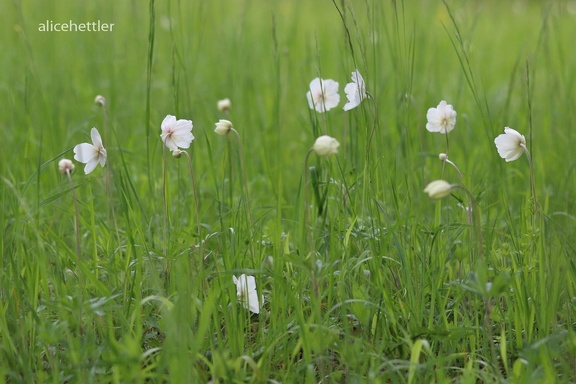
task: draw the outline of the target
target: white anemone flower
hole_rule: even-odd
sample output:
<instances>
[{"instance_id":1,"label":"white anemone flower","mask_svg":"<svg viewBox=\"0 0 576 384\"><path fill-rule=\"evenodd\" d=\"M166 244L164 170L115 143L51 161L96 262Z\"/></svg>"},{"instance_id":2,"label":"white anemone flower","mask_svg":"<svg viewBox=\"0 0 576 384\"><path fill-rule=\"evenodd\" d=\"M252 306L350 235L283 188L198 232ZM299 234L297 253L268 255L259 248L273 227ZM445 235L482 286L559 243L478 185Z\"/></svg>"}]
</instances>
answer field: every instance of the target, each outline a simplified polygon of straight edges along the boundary
<instances>
[{"instance_id":1,"label":"white anemone flower","mask_svg":"<svg viewBox=\"0 0 576 384\"><path fill-rule=\"evenodd\" d=\"M515 130L509 127L505 127L504 134L500 134L494 141L498 151L499 155L503 158L508 162L513 161L517 159L522 155L526 148L526 142L525 137Z\"/></svg>"},{"instance_id":2,"label":"white anemone flower","mask_svg":"<svg viewBox=\"0 0 576 384\"><path fill-rule=\"evenodd\" d=\"M191 120L183 120L185 119L176 120L176 117L168 114L164 119L161 125L162 134L160 135L162 140L169 149L173 151L179 148L189 148L190 144L194 138L192 132L193 124Z\"/></svg>"},{"instance_id":3,"label":"white anemone flower","mask_svg":"<svg viewBox=\"0 0 576 384\"><path fill-rule=\"evenodd\" d=\"M94 170L99 163L102 168L106 164L107 156L106 149L104 148L100 134L96 128L91 128L91 134L92 144L88 143L82 143L75 146L73 150L74 152L74 159L86 165L84 169L86 175Z\"/></svg>"},{"instance_id":4,"label":"white anemone flower","mask_svg":"<svg viewBox=\"0 0 576 384\"><path fill-rule=\"evenodd\" d=\"M326 79L314 78L309 85L309 90L306 95L308 100L308 103L310 108L322 113L328 111L338 105L340 100L340 96L338 93L339 83L330 79Z\"/></svg>"},{"instance_id":5,"label":"white anemone flower","mask_svg":"<svg viewBox=\"0 0 576 384\"><path fill-rule=\"evenodd\" d=\"M457 114L452 105L448 104L443 99L436 108L432 108L428 109L427 114L427 120L426 129L431 132L439 132L443 134L447 134L449 132L454 129L456 122L456 118Z\"/></svg>"},{"instance_id":6,"label":"white anemone flower","mask_svg":"<svg viewBox=\"0 0 576 384\"><path fill-rule=\"evenodd\" d=\"M241 301L244 307L254 313L258 314L260 311L260 307L258 295L256 288L255 276L248 276L243 274L238 278L233 275L233 281L236 286L237 292L237 297L239 301Z\"/></svg>"},{"instance_id":7,"label":"white anemone flower","mask_svg":"<svg viewBox=\"0 0 576 384\"><path fill-rule=\"evenodd\" d=\"M339 153L338 152L338 148L340 144L336 139L326 135L324 135L317 138L313 146L313 150L315 151L317 155L322 156L327 156Z\"/></svg>"},{"instance_id":8,"label":"white anemone flower","mask_svg":"<svg viewBox=\"0 0 576 384\"><path fill-rule=\"evenodd\" d=\"M344 105L343 109L346 111L350 110L356 107L367 97L364 79L357 69L351 73L353 74L351 75L352 83L348 83L345 87L344 91L345 91L348 102Z\"/></svg>"}]
</instances>

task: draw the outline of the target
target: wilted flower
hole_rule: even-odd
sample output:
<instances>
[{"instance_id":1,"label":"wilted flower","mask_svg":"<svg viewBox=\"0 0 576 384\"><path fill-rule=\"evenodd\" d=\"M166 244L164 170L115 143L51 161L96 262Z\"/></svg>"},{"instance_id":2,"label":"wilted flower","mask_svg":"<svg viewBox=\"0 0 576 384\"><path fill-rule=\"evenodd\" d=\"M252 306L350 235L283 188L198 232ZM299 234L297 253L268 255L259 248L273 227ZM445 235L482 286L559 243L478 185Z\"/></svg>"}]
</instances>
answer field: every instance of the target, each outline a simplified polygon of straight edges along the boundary
<instances>
[{"instance_id":1,"label":"wilted flower","mask_svg":"<svg viewBox=\"0 0 576 384\"><path fill-rule=\"evenodd\" d=\"M58 164L59 170L62 174L72 173L75 167L72 161L68 159L61 159Z\"/></svg>"},{"instance_id":2,"label":"wilted flower","mask_svg":"<svg viewBox=\"0 0 576 384\"><path fill-rule=\"evenodd\" d=\"M317 138L313 146L313 150L315 151L317 155L322 156L326 156L336 154L338 153L338 148L340 144L336 139L326 135L324 135Z\"/></svg>"},{"instance_id":3,"label":"wilted flower","mask_svg":"<svg viewBox=\"0 0 576 384\"><path fill-rule=\"evenodd\" d=\"M75 146L73 150L75 154L74 159L86 165L84 169L86 175L94 170L99 163L102 167L106 164L107 156L106 149L104 148L100 134L96 128L91 128L91 134L92 144L86 143L82 143Z\"/></svg>"},{"instance_id":4,"label":"wilted flower","mask_svg":"<svg viewBox=\"0 0 576 384\"><path fill-rule=\"evenodd\" d=\"M191 120L183 120L185 119L176 120L176 117L168 114L164 119L161 125L162 134L160 135L162 140L170 150L175 150L179 148L189 148L190 144L194 138L192 132L193 124Z\"/></svg>"},{"instance_id":5,"label":"wilted flower","mask_svg":"<svg viewBox=\"0 0 576 384\"><path fill-rule=\"evenodd\" d=\"M232 127L232 123L229 120L221 119L215 125L215 129L214 131L219 135L224 136L228 134L231 130L233 126Z\"/></svg>"},{"instance_id":6,"label":"wilted flower","mask_svg":"<svg viewBox=\"0 0 576 384\"><path fill-rule=\"evenodd\" d=\"M239 278L233 277L233 281L236 286L237 292L237 298L241 301L245 308L249 309L252 312L257 314L260 312L260 308L258 294L256 288L256 284L254 276L249 276L242 274Z\"/></svg>"},{"instance_id":7,"label":"wilted flower","mask_svg":"<svg viewBox=\"0 0 576 384\"><path fill-rule=\"evenodd\" d=\"M427 116L428 121L426 125L426 129L431 132L439 132L445 134L453 130L456 123L456 112L451 105L446 103L443 99L436 108L432 108L428 109Z\"/></svg>"},{"instance_id":8,"label":"wilted flower","mask_svg":"<svg viewBox=\"0 0 576 384\"><path fill-rule=\"evenodd\" d=\"M95 104L102 106L105 106L106 102L105 98L103 96L99 95L97 95L94 100Z\"/></svg>"},{"instance_id":9,"label":"wilted flower","mask_svg":"<svg viewBox=\"0 0 576 384\"><path fill-rule=\"evenodd\" d=\"M425 187L424 192L428 194L430 198L435 199L441 199L450 196L452 188L451 184L443 180L436 180L431 182Z\"/></svg>"},{"instance_id":10,"label":"wilted flower","mask_svg":"<svg viewBox=\"0 0 576 384\"><path fill-rule=\"evenodd\" d=\"M310 108L322 113L335 107L339 104L340 96L338 93L339 84L333 80L329 79L323 80L325 79L316 78L311 81L309 86L309 90L306 95L308 100L308 103Z\"/></svg>"},{"instance_id":11,"label":"wilted flower","mask_svg":"<svg viewBox=\"0 0 576 384\"><path fill-rule=\"evenodd\" d=\"M224 98L226 99L219 100L217 103L217 107L219 111L226 112L230 110L231 108L231 102L229 98Z\"/></svg>"},{"instance_id":12,"label":"wilted flower","mask_svg":"<svg viewBox=\"0 0 576 384\"><path fill-rule=\"evenodd\" d=\"M343 109L346 111L350 110L356 107L367 97L364 79L361 75L358 70L352 72L351 80L352 78L352 83L348 83L345 87L344 91L345 91L348 102L344 105Z\"/></svg>"},{"instance_id":13,"label":"wilted flower","mask_svg":"<svg viewBox=\"0 0 576 384\"><path fill-rule=\"evenodd\" d=\"M504 128L505 133L498 136L494 141L498 151L499 155L503 158L508 162L513 161L519 158L526 149L526 142L525 137L515 130L508 127Z\"/></svg>"}]
</instances>

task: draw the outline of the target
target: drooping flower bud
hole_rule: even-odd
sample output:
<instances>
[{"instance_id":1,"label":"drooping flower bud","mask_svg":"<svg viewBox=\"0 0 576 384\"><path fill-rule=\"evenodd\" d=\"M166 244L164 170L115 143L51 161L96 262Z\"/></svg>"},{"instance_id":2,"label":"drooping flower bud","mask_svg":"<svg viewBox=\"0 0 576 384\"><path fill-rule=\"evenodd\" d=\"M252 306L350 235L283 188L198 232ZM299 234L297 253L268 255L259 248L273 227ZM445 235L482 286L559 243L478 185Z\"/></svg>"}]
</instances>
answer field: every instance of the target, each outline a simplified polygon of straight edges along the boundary
<instances>
[{"instance_id":1,"label":"drooping flower bud","mask_svg":"<svg viewBox=\"0 0 576 384\"><path fill-rule=\"evenodd\" d=\"M324 135L317 138L313 146L313 150L315 151L317 155L322 156L327 156L339 153L338 152L338 148L340 144L336 139L326 135Z\"/></svg>"},{"instance_id":2,"label":"drooping flower bud","mask_svg":"<svg viewBox=\"0 0 576 384\"><path fill-rule=\"evenodd\" d=\"M232 124L229 120L221 119L215 125L215 129L214 131L219 135L223 136L228 135L232 128Z\"/></svg>"},{"instance_id":3,"label":"drooping flower bud","mask_svg":"<svg viewBox=\"0 0 576 384\"><path fill-rule=\"evenodd\" d=\"M105 98L103 96L99 95L97 95L94 100L95 104L102 106L105 106L106 102Z\"/></svg>"},{"instance_id":4,"label":"drooping flower bud","mask_svg":"<svg viewBox=\"0 0 576 384\"><path fill-rule=\"evenodd\" d=\"M443 180L436 180L431 182L425 187L424 192L428 194L430 198L435 199L442 199L446 197L450 196L452 188L451 184Z\"/></svg>"}]
</instances>

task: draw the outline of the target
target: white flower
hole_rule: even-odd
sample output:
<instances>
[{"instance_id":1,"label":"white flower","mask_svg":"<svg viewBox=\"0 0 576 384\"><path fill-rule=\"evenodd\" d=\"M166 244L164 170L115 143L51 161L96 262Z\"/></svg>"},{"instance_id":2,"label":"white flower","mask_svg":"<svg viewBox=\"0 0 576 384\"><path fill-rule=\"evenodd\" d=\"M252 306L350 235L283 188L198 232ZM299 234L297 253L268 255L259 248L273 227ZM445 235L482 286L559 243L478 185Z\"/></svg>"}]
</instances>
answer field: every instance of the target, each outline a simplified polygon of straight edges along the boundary
<instances>
[{"instance_id":1,"label":"white flower","mask_svg":"<svg viewBox=\"0 0 576 384\"><path fill-rule=\"evenodd\" d=\"M306 95L308 100L308 103L310 108L322 113L335 107L339 104L340 98L338 91L339 84L333 80L329 79L323 80L325 79L316 78L311 81L309 86L309 90Z\"/></svg>"},{"instance_id":2,"label":"white flower","mask_svg":"<svg viewBox=\"0 0 576 384\"><path fill-rule=\"evenodd\" d=\"M446 101L442 100L437 108L432 108L428 109L427 114L427 120L426 129L431 132L439 132L445 134L453 130L456 123L456 112L451 105L446 103Z\"/></svg>"},{"instance_id":3,"label":"white flower","mask_svg":"<svg viewBox=\"0 0 576 384\"><path fill-rule=\"evenodd\" d=\"M260 308L258 294L256 288L256 284L254 276L249 276L242 274L239 278L233 277L233 281L236 286L237 292L237 298L241 301L245 308L249 309L252 312L257 314L260 312Z\"/></svg>"},{"instance_id":4,"label":"white flower","mask_svg":"<svg viewBox=\"0 0 576 384\"><path fill-rule=\"evenodd\" d=\"M160 135L162 140L170 150L175 150L179 147L184 149L189 148L190 144L194 138L192 132L193 124L191 120L183 120L185 119L176 120L176 117L168 114L164 119L161 125L162 134Z\"/></svg>"},{"instance_id":5,"label":"white flower","mask_svg":"<svg viewBox=\"0 0 576 384\"><path fill-rule=\"evenodd\" d=\"M428 194L430 198L435 199L441 199L450 196L452 188L451 184L443 180L436 180L431 182L425 187L424 192Z\"/></svg>"},{"instance_id":6,"label":"white flower","mask_svg":"<svg viewBox=\"0 0 576 384\"><path fill-rule=\"evenodd\" d=\"M526 148L526 142L525 137L515 130L508 127L504 128L505 133L498 136L494 141L498 151L499 155L503 158L508 162L513 161L519 158L522 154Z\"/></svg>"},{"instance_id":7,"label":"white flower","mask_svg":"<svg viewBox=\"0 0 576 384\"><path fill-rule=\"evenodd\" d=\"M75 167L72 161L68 159L61 159L58 164L59 170L62 174L72 173Z\"/></svg>"},{"instance_id":8,"label":"white flower","mask_svg":"<svg viewBox=\"0 0 576 384\"><path fill-rule=\"evenodd\" d=\"M315 151L317 155L322 156L326 156L336 154L338 153L338 148L340 144L336 139L326 135L324 135L317 138L313 146L313 150Z\"/></svg>"},{"instance_id":9,"label":"white flower","mask_svg":"<svg viewBox=\"0 0 576 384\"><path fill-rule=\"evenodd\" d=\"M105 106L106 102L105 98L103 96L99 95L97 95L94 100L95 104L102 106Z\"/></svg>"},{"instance_id":10,"label":"white flower","mask_svg":"<svg viewBox=\"0 0 576 384\"><path fill-rule=\"evenodd\" d=\"M82 143L75 146L73 150L75 154L74 159L86 165L84 169L86 175L94 170L99 163L102 167L106 164L107 156L106 149L104 148L100 134L96 128L91 128L91 134L92 144L86 143Z\"/></svg>"},{"instance_id":11,"label":"white flower","mask_svg":"<svg viewBox=\"0 0 576 384\"><path fill-rule=\"evenodd\" d=\"M233 126L232 127L232 123L229 120L221 119L215 125L215 129L214 131L219 135L224 136L228 134L231 130Z\"/></svg>"},{"instance_id":12,"label":"white flower","mask_svg":"<svg viewBox=\"0 0 576 384\"><path fill-rule=\"evenodd\" d=\"M348 101L343 108L346 111L350 110L356 107L367 97L364 79L361 75L358 70L354 70L352 74L351 78L353 82L346 85L344 90L346 94Z\"/></svg>"},{"instance_id":13,"label":"white flower","mask_svg":"<svg viewBox=\"0 0 576 384\"><path fill-rule=\"evenodd\" d=\"M217 103L217 107L219 111L226 112L230 110L231 108L231 102L229 98L224 98L226 99L219 100Z\"/></svg>"}]
</instances>

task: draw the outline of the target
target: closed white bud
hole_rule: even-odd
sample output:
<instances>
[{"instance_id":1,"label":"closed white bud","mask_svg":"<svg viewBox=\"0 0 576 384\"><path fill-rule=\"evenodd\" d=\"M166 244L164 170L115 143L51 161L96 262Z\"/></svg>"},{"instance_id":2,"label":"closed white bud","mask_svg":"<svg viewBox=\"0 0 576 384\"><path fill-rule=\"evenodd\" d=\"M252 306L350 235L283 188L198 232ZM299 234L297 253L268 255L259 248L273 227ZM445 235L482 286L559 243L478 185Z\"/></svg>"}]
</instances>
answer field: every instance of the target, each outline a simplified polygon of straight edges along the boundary
<instances>
[{"instance_id":1,"label":"closed white bud","mask_svg":"<svg viewBox=\"0 0 576 384\"><path fill-rule=\"evenodd\" d=\"M336 139L326 135L324 135L317 138L313 146L313 150L315 151L317 155L322 156L327 156L339 153L338 152L338 148L340 144Z\"/></svg>"},{"instance_id":2,"label":"closed white bud","mask_svg":"<svg viewBox=\"0 0 576 384\"><path fill-rule=\"evenodd\" d=\"M103 96L99 95L97 95L94 100L95 104L102 106L105 106L106 102L105 98Z\"/></svg>"},{"instance_id":3,"label":"closed white bud","mask_svg":"<svg viewBox=\"0 0 576 384\"><path fill-rule=\"evenodd\" d=\"M439 156L439 160L441 161L445 161L449 158L448 157L445 153L440 153Z\"/></svg>"},{"instance_id":4,"label":"closed white bud","mask_svg":"<svg viewBox=\"0 0 576 384\"><path fill-rule=\"evenodd\" d=\"M428 194L430 198L435 199L441 199L450 196L452 188L451 184L443 180L435 180L430 183L425 187L424 192Z\"/></svg>"},{"instance_id":5,"label":"closed white bud","mask_svg":"<svg viewBox=\"0 0 576 384\"><path fill-rule=\"evenodd\" d=\"M223 136L228 135L232 128L232 124L229 120L221 119L215 125L215 129L214 131L219 135Z\"/></svg>"},{"instance_id":6,"label":"closed white bud","mask_svg":"<svg viewBox=\"0 0 576 384\"><path fill-rule=\"evenodd\" d=\"M224 112L228 112L231 108L231 102L229 98L225 98L225 99L220 100L217 102L217 106L218 110Z\"/></svg>"},{"instance_id":7,"label":"closed white bud","mask_svg":"<svg viewBox=\"0 0 576 384\"><path fill-rule=\"evenodd\" d=\"M58 164L59 170L60 173L65 174L72 173L75 167L72 161L68 159L61 159Z\"/></svg>"},{"instance_id":8,"label":"closed white bud","mask_svg":"<svg viewBox=\"0 0 576 384\"><path fill-rule=\"evenodd\" d=\"M182 155L182 151L179 149L177 149L172 151L172 156L175 158L180 158Z\"/></svg>"}]
</instances>

